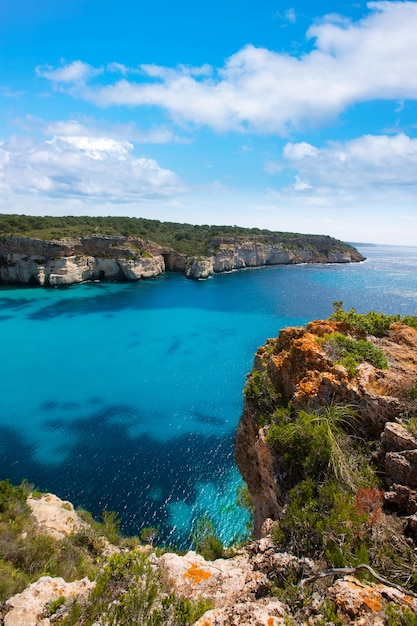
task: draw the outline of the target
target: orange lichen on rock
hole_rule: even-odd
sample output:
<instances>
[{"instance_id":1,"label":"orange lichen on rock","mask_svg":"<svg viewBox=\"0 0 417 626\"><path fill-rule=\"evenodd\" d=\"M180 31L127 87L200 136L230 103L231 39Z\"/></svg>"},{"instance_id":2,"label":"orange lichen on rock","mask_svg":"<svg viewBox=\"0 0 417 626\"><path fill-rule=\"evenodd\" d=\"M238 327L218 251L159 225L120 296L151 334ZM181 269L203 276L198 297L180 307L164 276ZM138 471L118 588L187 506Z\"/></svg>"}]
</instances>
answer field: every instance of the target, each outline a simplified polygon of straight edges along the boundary
<instances>
[{"instance_id":1,"label":"orange lichen on rock","mask_svg":"<svg viewBox=\"0 0 417 626\"><path fill-rule=\"evenodd\" d=\"M212 573L208 572L204 569L200 568L194 563L192 563L189 569L185 572L184 577L192 581L193 584L198 584L203 581L210 579L212 577Z\"/></svg>"},{"instance_id":2,"label":"orange lichen on rock","mask_svg":"<svg viewBox=\"0 0 417 626\"><path fill-rule=\"evenodd\" d=\"M364 612L377 612L382 610L385 604L381 591L376 585L370 584L362 584L359 580L352 576L348 576L341 581L337 581L333 587L334 593L334 601L341 611L351 617L355 617Z\"/></svg>"},{"instance_id":3,"label":"orange lichen on rock","mask_svg":"<svg viewBox=\"0 0 417 626\"><path fill-rule=\"evenodd\" d=\"M298 387L300 392L304 395L308 396L313 397L317 396L319 385L317 380L312 376L309 378L302 379L299 383Z\"/></svg>"},{"instance_id":4,"label":"orange lichen on rock","mask_svg":"<svg viewBox=\"0 0 417 626\"><path fill-rule=\"evenodd\" d=\"M221 612L219 609L215 609L210 611L201 618L195 623L195 626L215 626L216 623L218 623L217 620L221 614Z\"/></svg>"}]
</instances>

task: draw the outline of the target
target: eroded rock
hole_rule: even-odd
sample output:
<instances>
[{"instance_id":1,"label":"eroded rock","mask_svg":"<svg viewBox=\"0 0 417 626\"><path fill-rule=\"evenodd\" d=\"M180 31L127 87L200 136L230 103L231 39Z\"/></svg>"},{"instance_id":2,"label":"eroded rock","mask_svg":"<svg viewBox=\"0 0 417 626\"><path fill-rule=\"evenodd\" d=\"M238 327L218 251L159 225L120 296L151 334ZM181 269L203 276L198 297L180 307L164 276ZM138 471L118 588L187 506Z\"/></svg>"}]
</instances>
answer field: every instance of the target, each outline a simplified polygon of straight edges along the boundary
<instances>
[{"instance_id":1,"label":"eroded rock","mask_svg":"<svg viewBox=\"0 0 417 626\"><path fill-rule=\"evenodd\" d=\"M27 498L27 502L31 509L33 515L41 531L51 535L58 540L70 535L80 530L85 525L78 516L73 506L70 502L62 500L54 494L48 493L38 498L30 496Z\"/></svg>"},{"instance_id":2,"label":"eroded rock","mask_svg":"<svg viewBox=\"0 0 417 626\"><path fill-rule=\"evenodd\" d=\"M30 585L22 592L14 596L7 601L5 605L5 611L3 619L5 626L50 626L50 621L48 617L43 617L46 605L60 597L67 599L86 595L94 588L95 583L90 581L86 578L78 581L70 582L66 582L61 578L54 578L47 576L43 576L36 582Z\"/></svg>"}]
</instances>

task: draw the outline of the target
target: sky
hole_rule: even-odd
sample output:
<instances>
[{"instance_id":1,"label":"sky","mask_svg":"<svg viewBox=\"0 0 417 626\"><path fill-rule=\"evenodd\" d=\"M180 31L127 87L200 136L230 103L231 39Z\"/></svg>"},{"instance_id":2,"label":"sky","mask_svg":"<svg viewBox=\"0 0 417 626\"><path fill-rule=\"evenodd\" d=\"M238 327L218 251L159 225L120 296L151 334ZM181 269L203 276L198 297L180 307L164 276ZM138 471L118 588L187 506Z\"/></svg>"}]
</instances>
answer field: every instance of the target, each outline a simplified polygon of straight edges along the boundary
<instances>
[{"instance_id":1,"label":"sky","mask_svg":"<svg viewBox=\"0 0 417 626\"><path fill-rule=\"evenodd\" d=\"M43 215L102 215L131 216L196 224L227 224L293 232L327 234L346 241L417 246L417 1L346 2L342 0L213 0L199 3L185 0L0 0L0 213Z\"/></svg>"}]
</instances>

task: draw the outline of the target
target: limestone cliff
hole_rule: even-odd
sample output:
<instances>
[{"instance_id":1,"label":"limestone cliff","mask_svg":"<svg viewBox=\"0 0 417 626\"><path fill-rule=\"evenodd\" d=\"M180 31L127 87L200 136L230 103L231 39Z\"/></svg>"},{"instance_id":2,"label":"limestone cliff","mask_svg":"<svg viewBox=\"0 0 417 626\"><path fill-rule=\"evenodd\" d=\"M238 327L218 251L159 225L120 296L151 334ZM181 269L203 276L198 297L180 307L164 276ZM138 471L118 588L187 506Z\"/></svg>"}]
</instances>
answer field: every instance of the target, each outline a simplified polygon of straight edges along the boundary
<instances>
[{"instance_id":1,"label":"limestone cliff","mask_svg":"<svg viewBox=\"0 0 417 626\"><path fill-rule=\"evenodd\" d=\"M345 263L363 261L364 257L353 248L328 237L318 237L300 236L287 240L273 235L256 240L240 237L227 238L223 237L213 239L213 253L205 257L190 257L185 268L186 275L191 278L206 278L213 274L238 269L271 265L310 263Z\"/></svg>"},{"instance_id":2,"label":"limestone cliff","mask_svg":"<svg viewBox=\"0 0 417 626\"><path fill-rule=\"evenodd\" d=\"M136 280L155 277L167 270L184 272L188 278L206 278L215 273L265 265L304 263L343 263L360 261L364 258L353 248L329 237L296 237L284 241L276 236L253 240L241 237L214 239L212 243L213 254L201 257L187 257L174 249L162 246L154 242L133 237L121 236L94 236L49 241L10 236L0 237L0 284L30 284L44 286L58 286L98 280Z\"/></svg>"},{"instance_id":3,"label":"limestone cliff","mask_svg":"<svg viewBox=\"0 0 417 626\"><path fill-rule=\"evenodd\" d=\"M291 406L293 411L307 410L339 403L347 403L356 409L362 438L370 442L373 452L373 462L377 465L383 487L385 507L401 515L414 515L417 511L417 438L409 427L417 411L415 386L417 378L417 330L406 325L393 323L385 337L365 336L363 332L343 322L329 321L313 321L304 328L288 328L281 331L277 339L268 340L257 352L253 371L263 376L275 405L271 407L271 412L279 406ZM259 537L262 525L267 518L280 520L287 502L289 488L288 473L283 467L282 457L268 440L269 425L261 418L262 407L247 396L242 416L236 434L236 461L252 495L256 511L255 530ZM323 339L336 334L358 341L364 340L382 351L387 360L388 369L377 368L366 360L359 364L353 374L342 364L337 364L330 348ZM408 528L417 531L417 518L407 518Z\"/></svg>"},{"instance_id":4,"label":"limestone cliff","mask_svg":"<svg viewBox=\"0 0 417 626\"><path fill-rule=\"evenodd\" d=\"M162 273L166 267L162 249L149 242L138 239L125 237L104 237L93 236L85 238L50 241L11 237L0 237L0 282L6 284L30 284L44 286L60 286L95 280L135 280L154 277ZM171 253L167 250L167 261L171 261Z\"/></svg>"}]
</instances>

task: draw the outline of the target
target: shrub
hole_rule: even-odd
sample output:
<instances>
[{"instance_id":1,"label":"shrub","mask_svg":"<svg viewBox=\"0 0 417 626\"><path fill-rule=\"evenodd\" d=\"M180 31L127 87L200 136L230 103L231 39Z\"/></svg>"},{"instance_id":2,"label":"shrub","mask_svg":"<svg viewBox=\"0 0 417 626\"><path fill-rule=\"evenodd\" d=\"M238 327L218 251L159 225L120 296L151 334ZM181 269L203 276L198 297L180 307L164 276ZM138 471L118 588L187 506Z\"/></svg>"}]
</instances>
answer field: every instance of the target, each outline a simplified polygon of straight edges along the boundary
<instances>
[{"instance_id":1,"label":"shrub","mask_svg":"<svg viewBox=\"0 0 417 626\"><path fill-rule=\"evenodd\" d=\"M417 614L411 610L407 607L401 607L392 603L388 603L385 607L384 611L386 620L387 626L417 626Z\"/></svg>"},{"instance_id":2,"label":"shrub","mask_svg":"<svg viewBox=\"0 0 417 626\"><path fill-rule=\"evenodd\" d=\"M249 376L244 389L244 398L246 403L252 407L257 413L261 422L266 420L275 410L281 400L281 396L276 392L266 370L254 370Z\"/></svg>"},{"instance_id":3,"label":"shrub","mask_svg":"<svg viewBox=\"0 0 417 626\"><path fill-rule=\"evenodd\" d=\"M334 311L328 319L340 322L344 322L368 335L372 335L376 337L381 337L388 334L392 323L396 322L404 324L417 329L417 316L411 316L389 315L372 311L372 310L365 314L358 313L353 307L348 311L343 311L343 302L333 302Z\"/></svg>"},{"instance_id":4,"label":"shrub","mask_svg":"<svg viewBox=\"0 0 417 626\"><path fill-rule=\"evenodd\" d=\"M249 514L249 518L247 523L247 527L249 534L252 530L254 525L255 509L252 497L249 491L248 487L246 483L238 487L237 496L237 505L241 507L246 510Z\"/></svg>"},{"instance_id":5,"label":"shrub","mask_svg":"<svg viewBox=\"0 0 417 626\"><path fill-rule=\"evenodd\" d=\"M142 529L140 536L141 540L145 543L149 543L152 547L154 543L159 531L157 527L146 527Z\"/></svg>"},{"instance_id":6,"label":"shrub","mask_svg":"<svg viewBox=\"0 0 417 626\"><path fill-rule=\"evenodd\" d=\"M286 550L290 551L298 556L306 556L317 559L324 559L331 565L337 567L358 564L358 555L362 550L361 561L367 549L367 540L368 536L365 524L367 515L358 511L354 504L353 494L341 488L339 484L333 479L328 480L319 487L312 478L307 478L289 492L288 501L285 516L273 534L274 540Z\"/></svg>"},{"instance_id":7,"label":"shrub","mask_svg":"<svg viewBox=\"0 0 417 626\"><path fill-rule=\"evenodd\" d=\"M388 369L388 363L382 351L371 343L362 339L357 340L340 333L334 333L330 334L326 334L319 340L325 350L327 351L334 362L344 366L348 371L349 376L353 377L356 373L357 368L359 364L365 361L370 363L375 367L379 369Z\"/></svg>"},{"instance_id":8,"label":"shrub","mask_svg":"<svg viewBox=\"0 0 417 626\"><path fill-rule=\"evenodd\" d=\"M113 555L98 578L92 594L93 603L87 608L87 625L106 612L106 621L109 626L120 626L134 623L147 624L153 624L152 616L157 595L159 578L157 574L152 568L144 555L136 551Z\"/></svg>"},{"instance_id":9,"label":"shrub","mask_svg":"<svg viewBox=\"0 0 417 626\"><path fill-rule=\"evenodd\" d=\"M143 626L189 626L199 619L205 612L213 607L213 602L200 598L191 600L168 593L163 580L149 562L146 556L135 549L112 556L97 579L96 587L92 591L87 599L79 602L75 600L68 608L67 613L53 621L58 626L91 626L96 623L101 623L103 619L106 626L129 626L134 623Z\"/></svg>"},{"instance_id":10,"label":"shrub","mask_svg":"<svg viewBox=\"0 0 417 626\"><path fill-rule=\"evenodd\" d=\"M185 598L180 598L179 600L175 600L174 605L174 622L176 626L188 626L193 624L207 611L213 608L214 606L213 602L204 598L199 598L194 602Z\"/></svg>"},{"instance_id":11,"label":"shrub","mask_svg":"<svg viewBox=\"0 0 417 626\"><path fill-rule=\"evenodd\" d=\"M299 411L295 419L284 418L280 423L271 424L268 431L268 439L281 455L280 460L287 474L290 485L311 476L317 481L321 481L329 475L333 475L340 482L351 488L355 487L357 482L357 463L346 431L355 432L357 418L353 407L347 405L332 405L319 409L314 412Z\"/></svg>"},{"instance_id":12,"label":"shrub","mask_svg":"<svg viewBox=\"0 0 417 626\"><path fill-rule=\"evenodd\" d=\"M192 533L192 544L197 553L201 554L205 559L211 561L224 556L224 546L215 534L214 524L207 515L197 520Z\"/></svg>"}]
</instances>

